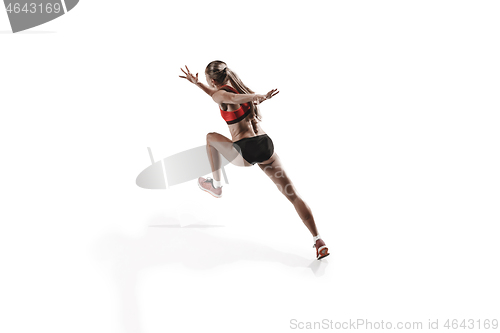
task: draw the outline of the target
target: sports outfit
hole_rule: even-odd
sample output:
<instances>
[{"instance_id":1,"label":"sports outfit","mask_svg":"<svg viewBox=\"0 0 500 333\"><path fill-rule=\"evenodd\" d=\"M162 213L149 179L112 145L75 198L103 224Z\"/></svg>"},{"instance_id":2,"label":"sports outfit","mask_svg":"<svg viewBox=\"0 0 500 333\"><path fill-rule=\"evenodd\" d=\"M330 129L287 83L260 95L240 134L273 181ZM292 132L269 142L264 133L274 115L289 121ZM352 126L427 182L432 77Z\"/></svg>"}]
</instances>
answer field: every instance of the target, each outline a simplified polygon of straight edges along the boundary
<instances>
[{"instance_id":1,"label":"sports outfit","mask_svg":"<svg viewBox=\"0 0 500 333\"><path fill-rule=\"evenodd\" d=\"M235 148L246 161L252 164L259 163L270 159L274 152L274 146L272 140L267 134L244 138L234 142L233 145ZM240 104L240 108L235 111L227 111L220 109L221 115L228 125L231 124L237 123L246 118L251 112L250 102ZM225 85L220 89L234 93L239 94L237 90L232 87Z\"/></svg>"}]
</instances>

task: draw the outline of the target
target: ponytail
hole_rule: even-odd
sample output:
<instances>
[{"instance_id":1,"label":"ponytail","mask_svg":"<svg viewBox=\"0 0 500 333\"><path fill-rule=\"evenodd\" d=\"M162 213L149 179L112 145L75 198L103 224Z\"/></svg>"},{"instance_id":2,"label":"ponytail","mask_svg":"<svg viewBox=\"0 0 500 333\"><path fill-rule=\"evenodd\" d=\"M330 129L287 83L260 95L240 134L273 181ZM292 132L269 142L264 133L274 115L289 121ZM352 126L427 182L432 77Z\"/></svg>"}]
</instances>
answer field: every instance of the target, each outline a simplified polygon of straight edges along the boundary
<instances>
[{"instance_id":1,"label":"ponytail","mask_svg":"<svg viewBox=\"0 0 500 333\"><path fill-rule=\"evenodd\" d=\"M256 93L246 86L237 75L237 74L230 69L226 67L227 69L227 78L232 85L239 93L244 94L253 94ZM257 123L263 119L260 112L259 106L250 101L251 113L251 120L252 126L255 132L257 132Z\"/></svg>"}]
</instances>

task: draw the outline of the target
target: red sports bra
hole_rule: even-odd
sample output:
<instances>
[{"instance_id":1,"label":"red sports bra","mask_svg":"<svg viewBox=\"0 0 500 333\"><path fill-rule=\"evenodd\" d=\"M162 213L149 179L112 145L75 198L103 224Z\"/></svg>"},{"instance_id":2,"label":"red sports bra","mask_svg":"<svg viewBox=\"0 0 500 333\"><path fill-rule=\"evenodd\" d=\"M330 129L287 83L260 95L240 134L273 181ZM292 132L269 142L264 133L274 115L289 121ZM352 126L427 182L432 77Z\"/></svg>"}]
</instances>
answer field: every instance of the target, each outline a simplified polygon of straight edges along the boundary
<instances>
[{"instance_id":1,"label":"red sports bra","mask_svg":"<svg viewBox=\"0 0 500 333\"><path fill-rule=\"evenodd\" d=\"M240 108L234 111L225 111L221 109L220 110L222 118L226 121L227 124L233 124L238 122L242 120L251 112L251 108L249 104L250 103L244 103L242 104L241 104ZM221 87L221 89L238 94L238 91L232 87L226 85Z\"/></svg>"}]
</instances>

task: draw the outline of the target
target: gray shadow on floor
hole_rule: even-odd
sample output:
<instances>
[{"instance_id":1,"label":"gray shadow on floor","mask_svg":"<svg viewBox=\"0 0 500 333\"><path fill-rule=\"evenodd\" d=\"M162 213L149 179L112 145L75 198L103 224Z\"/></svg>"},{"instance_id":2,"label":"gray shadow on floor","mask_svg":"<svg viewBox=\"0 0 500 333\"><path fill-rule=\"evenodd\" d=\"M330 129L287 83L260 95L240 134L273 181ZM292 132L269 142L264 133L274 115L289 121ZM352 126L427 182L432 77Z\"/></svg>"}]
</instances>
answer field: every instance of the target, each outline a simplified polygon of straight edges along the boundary
<instances>
[{"instance_id":1,"label":"gray shadow on floor","mask_svg":"<svg viewBox=\"0 0 500 333\"><path fill-rule=\"evenodd\" d=\"M261 243L238 239L227 238L211 234L203 230L222 227L222 225L211 225L198 222L189 225L183 226L175 218L152 218L144 234L140 237L133 237L120 233L109 233L96 242L92 249L93 258L112 274L117 286L121 307L120 311L123 322L124 332L131 333L141 332L140 314L136 292L138 273L144 269L157 266L169 266L175 263L180 263L188 269L191 269L197 273L204 270L241 261L252 261L273 262L277 264L300 269L310 269L315 276L320 276L324 274L327 263L326 258L321 261L308 259L298 255L282 252Z\"/></svg>"}]
</instances>

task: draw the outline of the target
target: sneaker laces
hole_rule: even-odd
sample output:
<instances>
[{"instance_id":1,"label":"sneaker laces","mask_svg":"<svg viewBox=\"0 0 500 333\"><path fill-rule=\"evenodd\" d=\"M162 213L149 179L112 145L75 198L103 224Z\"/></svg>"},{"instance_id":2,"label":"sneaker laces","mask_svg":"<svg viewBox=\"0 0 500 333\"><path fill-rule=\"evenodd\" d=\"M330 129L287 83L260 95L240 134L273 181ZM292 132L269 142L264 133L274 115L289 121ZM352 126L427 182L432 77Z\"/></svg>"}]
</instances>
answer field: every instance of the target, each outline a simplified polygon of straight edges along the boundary
<instances>
[{"instance_id":1,"label":"sneaker laces","mask_svg":"<svg viewBox=\"0 0 500 333\"><path fill-rule=\"evenodd\" d=\"M212 187L215 188L214 184L213 183L213 179L209 177L207 177L207 179L203 182L207 183L211 183Z\"/></svg>"},{"instance_id":2,"label":"sneaker laces","mask_svg":"<svg viewBox=\"0 0 500 333\"><path fill-rule=\"evenodd\" d=\"M214 189L218 189L214 186L213 179L209 177L207 177L207 179L203 182L207 183L211 183L211 187Z\"/></svg>"}]
</instances>

